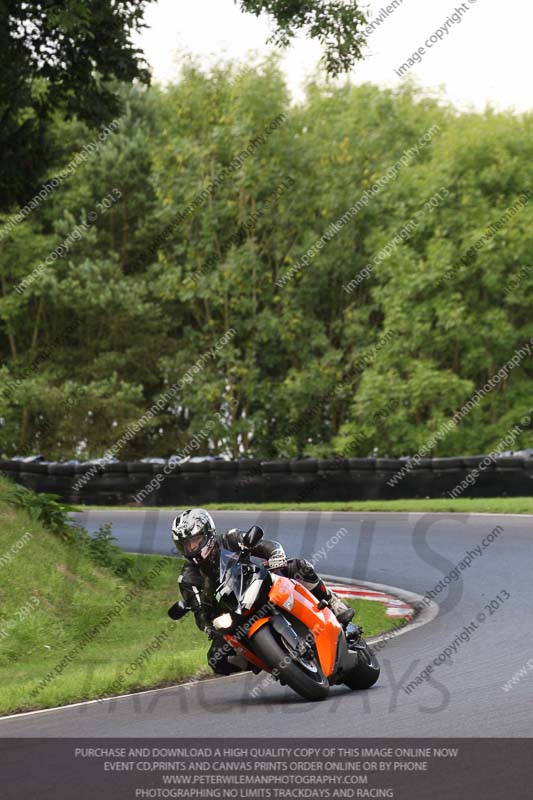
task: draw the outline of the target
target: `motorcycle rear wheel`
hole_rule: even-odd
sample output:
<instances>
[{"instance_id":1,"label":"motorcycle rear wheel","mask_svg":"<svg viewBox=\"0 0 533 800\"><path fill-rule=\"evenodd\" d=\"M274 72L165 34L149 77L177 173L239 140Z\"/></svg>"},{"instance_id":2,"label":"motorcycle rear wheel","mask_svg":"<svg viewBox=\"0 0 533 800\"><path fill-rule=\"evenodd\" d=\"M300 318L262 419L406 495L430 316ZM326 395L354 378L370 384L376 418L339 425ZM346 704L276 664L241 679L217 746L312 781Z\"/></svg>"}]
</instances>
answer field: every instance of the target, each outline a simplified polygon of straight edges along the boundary
<instances>
[{"instance_id":1,"label":"motorcycle rear wheel","mask_svg":"<svg viewBox=\"0 0 533 800\"><path fill-rule=\"evenodd\" d=\"M265 624L255 633L251 640L254 651L281 681L286 684L302 697L308 700L317 701L325 699L329 692L329 683L322 671L320 665L317 660L315 666L317 670L312 673L307 671L290 657L290 653L279 644L269 625Z\"/></svg>"}]
</instances>

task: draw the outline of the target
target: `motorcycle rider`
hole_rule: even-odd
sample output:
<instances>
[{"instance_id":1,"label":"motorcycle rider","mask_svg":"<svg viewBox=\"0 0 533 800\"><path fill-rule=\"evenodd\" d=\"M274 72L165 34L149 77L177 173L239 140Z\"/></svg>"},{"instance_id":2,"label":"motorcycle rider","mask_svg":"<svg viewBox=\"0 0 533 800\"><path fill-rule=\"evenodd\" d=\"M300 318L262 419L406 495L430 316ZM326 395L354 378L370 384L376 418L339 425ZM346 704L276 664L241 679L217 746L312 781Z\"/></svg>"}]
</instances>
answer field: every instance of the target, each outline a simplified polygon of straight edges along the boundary
<instances>
[{"instance_id":1,"label":"motorcycle rider","mask_svg":"<svg viewBox=\"0 0 533 800\"><path fill-rule=\"evenodd\" d=\"M186 562L178 579L183 600L193 611L198 628L206 633L213 640L208 655L208 662L216 674L226 675L239 670L227 660L227 648L221 648L221 635L212 627L211 622L218 613L215 592L219 579L219 556L221 547L237 553L246 549L243 540L245 531L235 528L218 535L213 520L206 510L194 507L177 515L172 524L172 538L177 550L185 557ZM262 539L257 545L249 551L252 555L266 560L268 567L289 578L299 580L318 600L326 603L343 626L349 625L355 611L339 599L321 580L311 563L304 559L287 559L284 549L278 542ZM179 618L179 601L168 610L170 618Z\"/></svg>"}]
</instances>

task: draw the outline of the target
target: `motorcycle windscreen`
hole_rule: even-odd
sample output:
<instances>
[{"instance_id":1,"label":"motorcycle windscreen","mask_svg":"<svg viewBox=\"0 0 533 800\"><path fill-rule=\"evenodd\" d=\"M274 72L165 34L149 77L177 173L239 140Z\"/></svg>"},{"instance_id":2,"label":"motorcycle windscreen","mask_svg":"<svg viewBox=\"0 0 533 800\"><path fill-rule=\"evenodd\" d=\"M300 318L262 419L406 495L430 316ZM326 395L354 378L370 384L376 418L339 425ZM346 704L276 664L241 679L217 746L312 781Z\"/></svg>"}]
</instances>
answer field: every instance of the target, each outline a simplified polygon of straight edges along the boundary
<instances>
[{"instance_id":1,"label":"motorcycle windscreen","mask_svg":"<svg viewBox=\"0 0 533 800\"><path fill-rule=\"evenodd\" d=\"M243 591L244 577L242 566L239 562L238 554L228 550L221 549L220 555L219 584L215 594L216 600L235 612L240 614L240 599Z\"/></svg>"},{"instance_id":2,"label":"motorcycle windscreen","mask_svg":"<svg viewBox=\"0 0 533 800\"><path fill-rule=\"evenodd\" d=\"M220 583L215 592L216 600L238 615L248 616L252 611L257 603L264 603L268 598L268 593L271 583L271 576L265 568L249 561L242 561L242 555L223 549L220 554Z\"/></svg>"}]
</instances>

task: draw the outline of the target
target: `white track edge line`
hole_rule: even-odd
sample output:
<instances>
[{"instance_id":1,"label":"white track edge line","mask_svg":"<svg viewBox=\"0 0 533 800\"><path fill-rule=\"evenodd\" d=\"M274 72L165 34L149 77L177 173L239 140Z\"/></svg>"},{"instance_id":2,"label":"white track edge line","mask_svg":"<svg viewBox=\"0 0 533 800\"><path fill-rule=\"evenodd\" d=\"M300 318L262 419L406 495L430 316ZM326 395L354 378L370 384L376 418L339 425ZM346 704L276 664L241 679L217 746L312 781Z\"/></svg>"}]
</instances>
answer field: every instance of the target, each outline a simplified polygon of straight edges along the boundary
<instances>
[{"instance_id":1,"label":"white track edge line","mask_svg":"<svg viewBox=\"0 0 533 800\"><path fill-rule=\"evenodd\" d=\"M147 694L153 694L174 689L184 688L201 683L205 683L223 680L230 678L239 677L247 673L240 673L232 676L219 676L202 680L196 680L167 686L156 689L149 689L121 695L113 696L68 704L60 706L8 715L0 717L0 721L12 720L34 715L64 710L77 707L103 703L119 699L123 699L129 697L136 697Z\"/></svg>"}]
</instances>

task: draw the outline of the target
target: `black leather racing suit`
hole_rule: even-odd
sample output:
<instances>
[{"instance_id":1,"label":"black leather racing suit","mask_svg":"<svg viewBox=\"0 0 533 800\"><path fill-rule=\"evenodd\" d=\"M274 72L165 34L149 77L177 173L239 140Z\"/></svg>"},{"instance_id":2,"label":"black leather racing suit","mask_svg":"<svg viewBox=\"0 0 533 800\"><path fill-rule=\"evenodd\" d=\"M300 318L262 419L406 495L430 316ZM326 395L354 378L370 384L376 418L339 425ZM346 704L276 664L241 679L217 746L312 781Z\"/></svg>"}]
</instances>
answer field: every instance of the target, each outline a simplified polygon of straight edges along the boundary
<instances>
[{"instance_id":1,"label":"black leather racing suit","mask_svg":"<svg viewBox=\"0 0 533 800\"><path fill-rule=\"evenodd\" d=\"M221 636L215 634L211 628L211 621L219 612L215 598L215 590L219 580L219 554L221 548L240 553L244 530L232 529L225 533L218 534L216 544L211 556L200 565L185 563L178 580L184 601L193 609L196 623L201 630L209 632L213 639L208 655L208 663L216 674L226 675L237 670L226 659L232 652L222 645L223 640ZM303 559L288 559L285 566L276 570L280 574L299 581L320 600L329 598L329 593L310 562ZM252 556L268 560L274 555L285 555L283 547L276 541L262 539L257 546L250 551Z\"/></svg>"}]
</instances>

